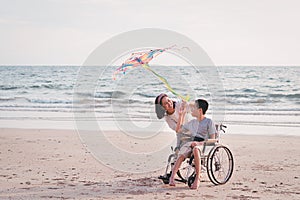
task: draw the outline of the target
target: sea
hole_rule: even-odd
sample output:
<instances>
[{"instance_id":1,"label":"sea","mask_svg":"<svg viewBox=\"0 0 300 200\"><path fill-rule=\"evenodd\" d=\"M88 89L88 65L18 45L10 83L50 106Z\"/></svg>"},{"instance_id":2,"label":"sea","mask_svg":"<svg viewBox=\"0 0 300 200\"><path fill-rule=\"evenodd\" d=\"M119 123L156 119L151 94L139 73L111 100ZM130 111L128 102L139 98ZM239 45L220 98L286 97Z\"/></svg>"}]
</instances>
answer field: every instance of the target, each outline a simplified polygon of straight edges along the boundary
<instances>
[{"instance_id":1,"label":"sea","mask_svg":"<svg viewBox=\"0 0 300 200\"><path fill-rule=\"evenodd\" d=\"M118 66L92 66L88 68L84 66L0 66L0 128L73 128L75 114L93 111L97 121L129 120L139 122L157 121L154 109L154 98L161 93L166 93L172 98L177 99L179 98L169 91L159 77L143 68L137 68L129 70L125 74L119 73L113 80L113 74ZM191 101L200 98L208 100L210 106L207 115L213 118L220 123L224 123L236 128L230 129L235 133L256 133L257 127L266 132L296 135L300 135L300 67L294 66L225 66L205 67L183 66L150 66L153 70L167 81L174 91L184 96L189 96ZM106 129L115 128L112 123ZM86 91L81 86L86 84ZM95 83L89 85L89 80ZM81 87L79 93L77 87ZM97 76L96 80L91 78Z\"/></svg>"}]
</instances>

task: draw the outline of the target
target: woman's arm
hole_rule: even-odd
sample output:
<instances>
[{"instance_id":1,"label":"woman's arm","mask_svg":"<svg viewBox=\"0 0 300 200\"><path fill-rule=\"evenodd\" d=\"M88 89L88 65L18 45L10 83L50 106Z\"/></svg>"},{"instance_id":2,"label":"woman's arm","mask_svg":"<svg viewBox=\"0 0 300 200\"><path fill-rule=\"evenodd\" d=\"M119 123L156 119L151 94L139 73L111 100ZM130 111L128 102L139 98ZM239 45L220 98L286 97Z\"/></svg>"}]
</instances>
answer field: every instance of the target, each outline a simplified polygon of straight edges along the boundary
<instances>
[{"instance_id":1,"label":"woman's arm","mask_svg":"<svg viewBox=\"0 0 300 200\"><path fill-rule=\"evenodd\" d=\"M184 101L181 105L179 112L179 117L176 127L175 132L176 130L176 133L182 132L181 127L183 124L184 119L186 114L186 104Z\"/></svg>"}]
</instances>

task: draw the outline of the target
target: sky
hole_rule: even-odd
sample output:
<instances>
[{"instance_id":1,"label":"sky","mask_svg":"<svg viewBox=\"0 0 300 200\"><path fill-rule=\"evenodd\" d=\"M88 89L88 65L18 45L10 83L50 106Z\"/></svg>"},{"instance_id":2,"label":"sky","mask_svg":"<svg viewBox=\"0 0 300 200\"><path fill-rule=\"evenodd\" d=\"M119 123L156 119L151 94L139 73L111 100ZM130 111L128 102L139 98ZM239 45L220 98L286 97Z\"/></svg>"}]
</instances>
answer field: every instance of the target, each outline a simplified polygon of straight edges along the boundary
<instances>
[{"instance_id":1,"label":"sky","mask_svg":"<svg viewBox=\"0 0 300 200\"><path fill-rule=\"evenodd\" d=\"M175 31L188 37L200 45L206 52L216 65L243 65L264 66L268 65L283 66L300 66L300 28L299 24L300 16L300 1L296 0L209 0L191 0L187 1L179 0L91 0L0 0L0 65L82 65L92 51L105 41L124 32L144 28L157 28Z\"/></svg>"}]
</instances>

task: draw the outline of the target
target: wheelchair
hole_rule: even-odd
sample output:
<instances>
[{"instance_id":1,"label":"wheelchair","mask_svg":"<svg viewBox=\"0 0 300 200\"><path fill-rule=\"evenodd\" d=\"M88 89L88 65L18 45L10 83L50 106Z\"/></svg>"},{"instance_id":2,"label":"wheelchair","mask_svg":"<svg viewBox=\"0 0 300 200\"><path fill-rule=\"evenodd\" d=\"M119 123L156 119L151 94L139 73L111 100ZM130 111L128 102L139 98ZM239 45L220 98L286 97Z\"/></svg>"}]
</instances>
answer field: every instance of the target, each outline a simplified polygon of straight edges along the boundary
<instances>
[{"instance_id":1,"label":"wheelchair","mask_svg":"<svg viewBox=\"0 0 300 200\"><path fill-rule=\"evenodd\" d=\"M220 134L225 132L224 128L228 128L225 125L221 124L216 126L217 131L216 136L217 139L209 139L206 141L204 143L201 155L201 173L204 173L206 170L209 180L215 185L219 185L227 183L231 177L233 172L234 165L234 161L232 153L228 147L220 143ZM177 173L177 178L174 180L180 182L187 183L190 188L193 183L196 175L195 166L193 160L194 158L193 155L191 157L186 159L182 164ZM169 184L169 179L171 175L173 167L177 159L179 149L171 147L173 153L168 156L167 165L165 170L165 174L158 177L160 179L166 184ZM184 142L191 141L191 135L185 135Z\"/></svg>"}]
</instances>

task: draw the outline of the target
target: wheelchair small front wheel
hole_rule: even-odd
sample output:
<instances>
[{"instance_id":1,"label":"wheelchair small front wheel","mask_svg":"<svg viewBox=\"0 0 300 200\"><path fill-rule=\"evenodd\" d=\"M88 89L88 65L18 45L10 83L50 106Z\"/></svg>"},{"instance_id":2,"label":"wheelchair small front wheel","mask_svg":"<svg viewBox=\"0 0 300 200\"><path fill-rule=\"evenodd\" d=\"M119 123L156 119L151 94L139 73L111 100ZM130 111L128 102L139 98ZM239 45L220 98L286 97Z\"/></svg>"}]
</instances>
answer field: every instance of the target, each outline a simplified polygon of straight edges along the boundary
<instances>
[{"instance_id":1,"label":"wheelchair small front wheel","mask_svg":"<svg viewBox=\"0 0 300 200\"><path fill-rule=\"evenodd\" d=\"M220 184L224 184L230 179L233 172L234 163L233 156L231 152L228 147L222 145L218 145L213 148L210 152L208 156L207 163L207 170L208 176L212 183L216 185Z\"/></svg>"},{"instance_id":2,"label":"wheelchair small front wheel","mask_svg":"<svg viewBox=\"0 0 300 200\"><path fill-rule=\"evenodd\" d=\"M175 162L176 158L176 155L175 154L171 154L170 156L169 154L168 161L166 168L165 173L166 174L170 171L172 170L172 166Z\"/></svg>"},{"instance_id":3,"label":"wheelchair small front wheel","mask_svg":"<svg viewBox=\"0 0 300 200\"><path fill-rule=\"evenodd\" d=\"M170 154L172 155L169 155L168 159L167 164L164 175L159 176L158 178L162 180L165 184L169 184L169 179L171 175L172 171L172 165L174 164L176 157L176 155L174 154Z\"/></svg>"}]
</instances>

